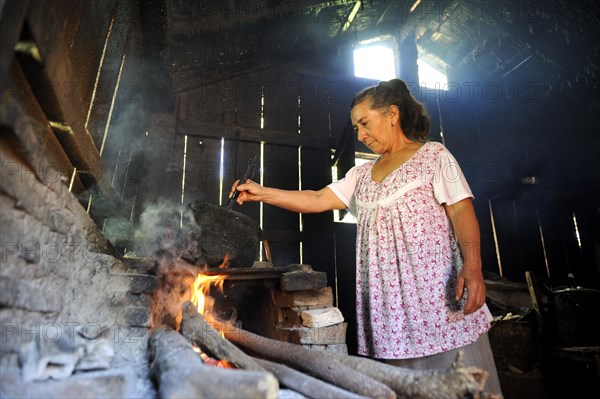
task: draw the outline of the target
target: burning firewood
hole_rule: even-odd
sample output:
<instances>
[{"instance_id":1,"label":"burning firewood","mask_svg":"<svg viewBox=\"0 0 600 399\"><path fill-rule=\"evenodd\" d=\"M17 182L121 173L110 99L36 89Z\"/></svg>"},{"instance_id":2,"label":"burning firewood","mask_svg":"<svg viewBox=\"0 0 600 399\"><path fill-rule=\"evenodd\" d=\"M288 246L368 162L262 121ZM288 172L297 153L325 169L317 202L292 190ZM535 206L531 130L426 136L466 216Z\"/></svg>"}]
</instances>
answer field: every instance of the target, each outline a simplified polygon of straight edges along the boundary
<instances>
[{"instance_id":1,"label":"burning firewood","mask_svg":"<svg viewBox=\"0 0 600 399\"><path fill-rule=\"evenodd\" d=\"M158 398L254 398L259 399L277 397L279 386L277 379L271 374L266 372L249 371L234 369L225 369L204 365L199 355L193 350L192 345L186 338L169 327L165 326L160 326L153 330L149 340L149 351L151 363L151 375L158 387Z\"/></svg>"},{"instance_id":2,"label":"burning firewood","mask_svg":"<svg viewBox=\"0 0 600 399\"><path fill-rule=\"evenodd\" d=\"M446 370L436 370L418 371L389 365L370 359L323 351L317 351L297 345L260 336L222 322L217 328L224 332L226 338L239 345L245 347L263 357L290 365L331 383L362 395L373 397L394 397L415 399L450 398L465 398L488 399L500 398L501 396L484 392L483 387L488 375L485 371L476 367L464 367L458 358L454 366Z\"/></svg>"},{"instance_id":3,"label":"burning firewood","mask_svg":"<svg viewBox=\"0 0 600 399\"><path fill-rule=\"evenodd\" d=\"M240 349L222 336L218 331L205 321L204 317L198 313L196 306L189 302L185 302L182 307L183 313L180 330L181 334L198 346L206 348L209 353L220 359L225 360L233 364L239 368L251 371L264 371L266 370Z\"/></svg>"},{"instance_id":4,"label":"burning firewood","mask_svg":"<svg viewBox=\"0 0 600 399\"><path fill-rule=\"evenodd\" d=\"M363 396L381 399L396 399L396 394L388 386L333 359L322 355L322 352L314 351L292 343L270 339L239 329L228 324L214 322L227 339L252 351L262 357L281 362L315 376L332 384ZM191 311L192 305L184 305L182 326L186 323L194 323L198 320L200 315ZM202 331L202 327L185 330L192 341L201 341L202 337L191 334Z\"/></svg>"}]
</instances>

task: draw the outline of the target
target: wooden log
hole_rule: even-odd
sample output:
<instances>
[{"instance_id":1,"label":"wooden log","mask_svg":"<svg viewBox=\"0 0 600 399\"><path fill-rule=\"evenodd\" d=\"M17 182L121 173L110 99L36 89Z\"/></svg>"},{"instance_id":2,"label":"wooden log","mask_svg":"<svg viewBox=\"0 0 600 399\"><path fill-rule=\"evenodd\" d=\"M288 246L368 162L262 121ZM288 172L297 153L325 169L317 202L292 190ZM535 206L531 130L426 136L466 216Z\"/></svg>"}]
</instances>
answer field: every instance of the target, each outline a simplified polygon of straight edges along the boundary
<instances>
[{"instance_id":1,"label":"wooden log","mask_svg":"<svg viewBox=\"0 0 600 399\"><path fill-rule=\"evenodd\" d=\"M204 320L203 316L199 314L195 306L190 302L185 302L182 307L183 315L180 329L180 333L199 347L204 348L214 356L222 360L225 360L235 365L236 367L251 371L265 371L265 369L228 340L222 337L220 333Z\"/></svg>"},{"instance_id":2,"label":"wooden log","mask_svg":"<svg viewBox=\"0 0 600 399\"><path fill-rule=\"evenodd\" d=\"M281 384L310 398L331 399L365 399L365 397L338 387L284 365L263 359L255 358L254 360L262 366L268 371L274 374Z\"/></svg>"},{"instance_id":3,"label":"wooden log","mask_svg":"<svg viewBox=\"0 0 600 399\"><path fill-rule=\"evenodd\" d=\"M191 343L180 334L166 326L160 326L153 330L149 340L149 352L151 363L150 373L152 378L158 386L158 398L165 398L267 398L276 398L279 387L277 379L271 373L230 369L225 369L204 365L198 354L193 351Z\"/></svg>"},{"instance_id":4,"label":"wooden log","mask_svg":"<svg viewBox=\"0 0 600 399\"><path fill-rule=\"evenodd\" d=\"M226 338L235 343L246 348L259 355L268 359L284 363L340 387L364 396L382 399L395 399L396 395L393 390L386 385L351 368L331 358L322 355L321 351L312 350L292 343L270 339L248 332L225 323L214 323L218 329L223 332Z\"/></svg>"},{"instance_id":5,"label":"wooden log","mask_svg":"<svg viewBox=\"0 0 600 399\"><path fill-rule=\"evenodd\" d=\"M382 363L372 359L355 356L350 356L332 352L322 352L323 356L333 359L387 385L395 391L399 398L424 399L437 398L458 399L467 397L476 398L498 398L502 396L484 392L484 386L489 374L485 371L476 367L465 367L462 363L460 354L453 366L445 370L413 370Z\"/></svg>"}]
</instances>

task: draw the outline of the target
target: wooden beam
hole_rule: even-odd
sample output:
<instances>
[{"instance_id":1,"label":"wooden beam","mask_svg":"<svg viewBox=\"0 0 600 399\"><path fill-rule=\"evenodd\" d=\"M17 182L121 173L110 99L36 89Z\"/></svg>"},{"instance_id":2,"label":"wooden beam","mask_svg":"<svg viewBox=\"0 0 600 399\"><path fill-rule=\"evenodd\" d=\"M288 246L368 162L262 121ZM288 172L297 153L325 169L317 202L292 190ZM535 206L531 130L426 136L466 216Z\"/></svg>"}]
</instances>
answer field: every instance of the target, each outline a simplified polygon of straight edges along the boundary
<instances>
[{"instance_id":1,"label":"wooden beam","mask_svg":"<svg viewBox=\"0 0 600 399\"><path fill-rule=\"evenodd\" d=\"M75 79L75 69L70 60L69 54L60 29L48 23L43 11L43 7L31 7L27 16L34 42L41 55L41 63L26 54L21 54L19 58L21 65L34 93L48 118L53 124L55 133L73 164L77 168L82 181L89 188L93 187L101 192L106 199L116 201L117 195L103 174L102 165L99 152L85 126L86 114L83 105L83 94L78 88Z\"/></svg>"},{"instance_id":2,"label":"wooden beam","mask_svg":"<svg viewBox=\"0 0 600 399\"><path fill-rule=\"evenodd\" d=\"M448 5L453 2L450 0L442 0L428 1L423 1L411 12L406 6L414 3L408 2L402 3L402 11L403 22L397 36L399 44L401 43L408 37L416 31L417 27L421 26L426 28L431 21L441 18Z\"/></svg>"},{"instance_id":3,"label":"wooden beam","mask_svg":"<svg viewBox=\"0 0 600 399\"><path fill-rule=\"evenodd\" d=\"M21 33L26 12L29 6L30 0L9 0L0 4L0 36L2 40L0 44L0 79L4 79L8 72L11 64L14 58L15 48ZM0 88L0 94L2 94L6 88L3 84Z\"/></svg>"},{"instance_id":4,"label":"wooden beam","mask_svg":"<svg viewBox=\"0 0 600 399\"><path fill-rule=\"evenodd\" d=\"M310 137L294 132L277 129L263 129L213 123L206 123L189 119L177 122L176 133L180 135L187 135L199 137L222 138L249 142L264 143L296 147L300 146L309 148L330 149L335 147L335 143L328 136L326 131L322 137Z\"/></svg>"},{"instance_id":5,"label":"wooden beam","mask_svg":"<svg viewBox=\"0 0 600 399\"><path fill-rule=\"evenodd\" d=\"M282 16L302 12L306 10L313 10L328 6L345 5L353 0L305 0L301 2L277 2L277 6L259 7L252 3L232 3L228 6L215 6L214 12L206 12L206 5L202 5L202 9L179 6L175 2L171 6L171 13L174 17L169 22L170 35L181 37L196 37L197 34L209 32L218 32L230 28L250 25Z\"/></svg>"},{"instance_id":6,"label":"wooden beam","mask_svg":"<svg viewBox=\"0 0 600 399\"><path fill-rule=\"evenodd\" d=\"M0 122L10 126L21 143L28 161L40 179L56 191L56 184L72 185L72 191L79 194L85 189L78 175L73 176L73 166L50 127L45 115L35 98L18 63L14 60L11 66L9 79L10 85L9 96L4 97L3 110L0 114Z\"/></svg>"}]
</instances>

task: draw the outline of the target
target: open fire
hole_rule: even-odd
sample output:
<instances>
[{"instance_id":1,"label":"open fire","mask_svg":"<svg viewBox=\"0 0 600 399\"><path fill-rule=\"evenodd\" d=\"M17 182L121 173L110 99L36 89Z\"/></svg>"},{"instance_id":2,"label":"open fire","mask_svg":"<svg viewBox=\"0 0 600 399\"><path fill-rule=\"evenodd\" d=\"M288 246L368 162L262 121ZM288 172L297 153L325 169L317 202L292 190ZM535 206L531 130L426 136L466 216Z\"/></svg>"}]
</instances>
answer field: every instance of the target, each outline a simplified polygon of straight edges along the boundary
<instances>
[{"instance_id":1,"label":"open fire","mask_svg":"<svg viewBox=\"0 0 600 399\"><path fill-rule=\"evenodd\" d=\"M210 291L211 285L215 286L222 292L223 288L223 284L227 276L219 275L214 275L210 276L199 273L193 285L193 292L191 300L192 303L197 306L198 312L202 315L206 317L208 312L212 309L214 303L214 299L206 294Z\"/></svg>"},{"instance_id":2,"label":"open fire","mask_svg":"<svg viewBox=\"0 0 600 399\"><path fill-rule=\"evenodd\" d=\"M185 277L175 291L179 292L180 323L170 325L157 325L150 338L153 379L160 381L161 396L216 397L277 397L280 387L286 387L311 397L374 397L390 399L396 398L398 392L411 392L413 397L460 397L499 398L482 390L488 374L484 370L464 366L458 357L454 367L444 372L426 370L405 375L403 369L330 350L345 337L345 323L335 317L332 292L322 275L303 265L291 265L287 268L253 268L220 270L215 268L202 270L187 268L180 275ZM239 323L234 324L222 321L223 315L228 313L230 304L236 312ZM288 332L287 336L265 337L272 332L279 333ZM250 332L257 326L263 326L264 334ZM195 376L182 385L182 374ZM171 268L168 277L174 277L176 269Z\"/></svg>"},{"instance_id":3,"label":"open fire","mask_svg":"<svg viewBox=\"0 0 600 399\"><path fill-rule=\"evenodd\" d=\"M199 273L193 284L192 295L191 302L197 307L198 313L207 318L213 318L210 315L214 305L214 298L208 295L211 286L217 287L221 293L223 290L223 284L227 276L223 275L212 275L212 276ZM224 368L235 368L235 366L226 360L221 360L212 357L193 344L193 349L201 358L206 365ZM228 268L228 258L226 255L223 262L218 268ZM221 330L220 334L224 338L224 333Z\"/></svg>"}]
</instances>

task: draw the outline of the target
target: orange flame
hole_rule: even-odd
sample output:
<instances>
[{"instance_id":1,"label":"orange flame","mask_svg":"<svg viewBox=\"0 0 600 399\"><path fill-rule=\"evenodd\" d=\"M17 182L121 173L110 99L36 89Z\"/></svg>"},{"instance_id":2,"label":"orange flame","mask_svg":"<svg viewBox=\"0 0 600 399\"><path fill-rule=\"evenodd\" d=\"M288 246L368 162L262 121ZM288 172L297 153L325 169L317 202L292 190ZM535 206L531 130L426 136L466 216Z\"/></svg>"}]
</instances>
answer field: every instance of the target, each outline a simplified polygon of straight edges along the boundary
<instances>
[{"instance_id":1,"label":"orange flame","mask_svg":"<svg viewBox=\"0 0 600 399\"><path fill-rule=\"evenodd\" d=\"M221 265L217 266L220 268L228 268L229 266L229 262L228 255L226 254Z\"/></svg>"},{"instance_id":2,"label":"orange flame","mask_svg":"<svg viewBox=\"0 0 600 399\"><path fill-rule=\"evenodd\" d=\"M235 368L235 366L229 362L225 360L219 360L211 357L202 351L201 349L194 345L192 345L192 349L197 353L198 353L202 360L204 364L215 367L226 368Z\"/></svg>"},{"instance_id":3,"label":"orange flame","mask_svg":"<svg viewBox=\"0 0 600 399\"><path fill-rule=\"evenodd\" d=\"M220 275L216 275L212 276L202 274L198 274L198 275L193 285L193 294L191 300L193 304L197 306L198 312L202 315L204 315L206 310L210 310L211 306L207 306L206 294L210 288L211 283L216 286L222 291L223 289L223 283L227 276Z\"/></svg>"},{"instance_id":4,"label":"orange flame","mask_svg":"<svg viewBox=\"0 0 600 399\"><path fill-rule=\"evenodd\" d=\"M216 275L212 276L199 273L193 285L193 292L191 302L196 305L199 313L204 316L206 312L212 310L212 298L207 297L207 293L212 285L217 286L222 293L223 289L224 280L228 277L225 275ZM214 359L202 351L199 347L193 346L193 348L200 356L205 364L216 367L231 368L235 368L232 364L225 360ZM219 268L228 268L228 257L227 254ZM221 336L224 337L224 333L220 331Z\"/></svg>"}]
</instances>

